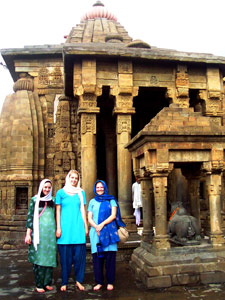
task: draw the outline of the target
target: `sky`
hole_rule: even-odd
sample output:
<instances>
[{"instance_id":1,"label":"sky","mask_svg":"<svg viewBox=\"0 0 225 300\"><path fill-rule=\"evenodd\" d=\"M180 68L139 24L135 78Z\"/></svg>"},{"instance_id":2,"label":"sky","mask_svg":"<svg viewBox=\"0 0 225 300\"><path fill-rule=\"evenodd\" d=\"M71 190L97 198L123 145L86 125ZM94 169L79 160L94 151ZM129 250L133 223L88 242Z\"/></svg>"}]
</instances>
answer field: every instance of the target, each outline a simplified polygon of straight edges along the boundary
<instances>
[{"instance_id":1,"label":"sky","mask_svg":"<svg viewBox=\"0 0 225 300\"><path fill-rule=\"evenodd\" d=\"M129 35L134 39L140 39L149 44L159 48L174 49L180 51L202 53L209 53L219 56L225 56L225 44L224 23L225 7L224 0L117 0L101 0L107 9L116 15L119 23L127 30ZM80 23L80 20L83 14L91 10L95 0L8 0L4 0L1 5L0 28L0 49L15 48L21 48L30 45L60 44L65 42L64 36L68 34L73 27ZM13 82L7 69L0 64L0 110L6 95L13 93L12 87ZM3 59L0 54L0 63L5 64Z\"/></svg>"}]
</instances>

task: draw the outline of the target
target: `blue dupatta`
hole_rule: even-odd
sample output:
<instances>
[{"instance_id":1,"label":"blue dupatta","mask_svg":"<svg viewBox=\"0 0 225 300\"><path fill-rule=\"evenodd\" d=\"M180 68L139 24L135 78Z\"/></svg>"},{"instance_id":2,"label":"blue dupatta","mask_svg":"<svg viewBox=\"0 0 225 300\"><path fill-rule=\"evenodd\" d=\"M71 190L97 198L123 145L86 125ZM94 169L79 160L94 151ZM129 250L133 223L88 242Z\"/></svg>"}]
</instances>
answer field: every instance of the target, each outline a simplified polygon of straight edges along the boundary
<instances>
[{"instance_id":1,"label":"blue dupatta","mask_svg":"<svg viewBox=\"0 0 225 300\"><path fill-rule=\"evenodd\" d=\"M111 215L111 209L110 200L114 200L115 201L117 205L117 209L116 220L114 220L108 224L105 225L100 232L99 237L99 239L103 247L106 247L110 245L110 244L114 244L120 241L118 234L117 228L121 226L121 227L125 227L125 225L123 221L122 220L119 206L118 202L115 198L114 196L108 194L108 189L106 183L102 180L97 180L94 186L95 200L99 202L101 202L99 210L98 220L98 224L102 223L105 220ZM104 194L102 195L98 195L96 191L96 183L101 182L104 188Z\"/></svg>"}]
</instances>

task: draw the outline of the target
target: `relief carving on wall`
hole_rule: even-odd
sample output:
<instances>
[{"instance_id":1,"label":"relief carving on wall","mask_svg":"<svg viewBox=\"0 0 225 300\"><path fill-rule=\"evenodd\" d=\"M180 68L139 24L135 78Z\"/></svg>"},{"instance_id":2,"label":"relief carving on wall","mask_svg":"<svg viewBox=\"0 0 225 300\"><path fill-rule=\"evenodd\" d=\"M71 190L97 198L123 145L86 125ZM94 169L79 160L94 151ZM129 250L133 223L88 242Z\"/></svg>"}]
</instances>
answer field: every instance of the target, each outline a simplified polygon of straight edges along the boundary
<instances>
[{"instance_id":1,"label":"relief carving on wall","mask_svg":"<svg viewBox=\"0 0 225 300\"><path fill-rule=\"evenodd\" d=\"M53 67L44 67L40 68L38 75L38 84L42 86L53 86L58 87L56 86L62 87L63 85L63 74L60 66L52 68Z\"/></svg>"},{"instance_id":2,"label":"relief carving on wall","mask_svg":"<svg viewBox=\"0 0 225 300\"><path fill-rule=\"evenodd\" d=\"M189 80L188 75L187 73L179 72L176 75L176 86L179 87L177 86L185 87L189 87Z\"/></svg>"},{"instance_id":3,"label":"relief carving on wall","mask_svg":"<svg viewBox=\"0 0 225 300\"><path fill-rule=\"evenodd\" d=\"M150 84L153 85L157 85L158 83L158 78L154 75L153 74L150 78Z\"/></svg>"},{"instance_id":4,"label":"relief carving on wall","mask_svg":"<svg viewBox=\"0 0 225 300\"><path fill-rule=\"evenodd\" d=\"M96 115L94 114L82 114L81 119L81 133L84 134L89 133L96 134Z\"/></svg>"},{"instance_id":5,"label":"relief carving on wall","mask_svg":"<svg viewBox=\"0 0 225 300\"><path fill-rule=\"evenodd\" d=\"M116 106L121 108L125 108L129 107L128 108L132 107L133 104L132 99L133 99L132 95L128 94L129 95L121 94L117 96L116 99Z\"/></svg>"},{"instance_id":6,"label":"relief carving on wall","mask_svg":"<svg viewBox=\"0 0 225 300\"><path fill-rule=\"evenodd\" d=\"M218 91L212 91L200 90L199 93L199 98L202 100L204 100L204 113L207 115L211 115L215 116L224 114L223 113L222 108L222 100L221 93Z\"/></svg>"},{"instance_id":7,"label":"relief carving on wall","mask_svg":"<svg viewBox=\"0 0 225 300\"><path fill-rule=\"evenodd\" d=\"M85 94L81 95L80 100L80 107L96 107L97 105L97 96L95 94L87 93L83 93Z\"/></svg>"},{"instance_id":8,"label":"relief carving on wall","mask_svg":"<svg viewBox=\"0 0 225 300\"><path fill-rule=\"evenodd\" d=\"M176 96L178 100L177 102L181 108L188 108L189 106L189 78L187 72L187 67L185 66L178 66L178 70L176 74Z\"/></svg>"},{"instance_id":9,"label":"relief carving on wall","mask_svg":"<svg viewBox=\"0 0 225 300\"><path fill-rule=\"evenodd\" d=\"M117 120L117 133L120 134L123 132L129 132L127 133L131 134L131 116L129 115L123 115L125 116L118 115Z\"/></svg>"}]
</instances>

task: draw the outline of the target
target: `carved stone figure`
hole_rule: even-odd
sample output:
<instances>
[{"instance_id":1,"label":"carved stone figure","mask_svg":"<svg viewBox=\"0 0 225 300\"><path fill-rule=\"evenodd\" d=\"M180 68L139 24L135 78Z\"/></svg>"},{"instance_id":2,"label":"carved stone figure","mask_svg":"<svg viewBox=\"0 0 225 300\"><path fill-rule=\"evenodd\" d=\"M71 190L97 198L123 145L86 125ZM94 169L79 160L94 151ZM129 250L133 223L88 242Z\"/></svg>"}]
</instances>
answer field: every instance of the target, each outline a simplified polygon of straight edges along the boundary
<instances>
[{"instance_id":1,"label":"carved stone figure","mask_svg":"<svg viewBox=\"0 0 225 300\"><path fill-rule=\"evenodd\" d=\"M200 234L201 230L197 220L195 217L188 215L186 209L182 207L177 206L173 212L170 219L168 226L168 233L170 237L170 240L175 243L181 245L193 245L200 244L201 240L201 236Z\"/></svg>"}]
</instances>

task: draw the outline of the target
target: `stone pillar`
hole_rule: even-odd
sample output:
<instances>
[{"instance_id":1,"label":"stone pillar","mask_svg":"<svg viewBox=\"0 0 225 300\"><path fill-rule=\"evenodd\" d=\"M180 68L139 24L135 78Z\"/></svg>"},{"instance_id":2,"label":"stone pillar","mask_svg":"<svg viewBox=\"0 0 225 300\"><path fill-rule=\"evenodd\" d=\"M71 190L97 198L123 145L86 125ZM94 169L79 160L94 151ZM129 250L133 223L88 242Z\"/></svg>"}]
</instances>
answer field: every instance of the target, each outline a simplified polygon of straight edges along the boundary
<instances>
[{"instance_id":1,"label":"stone pillar","mask_svg":"<svg viewBox=\"0 0 225 300\"><path fill-rule=\"evenodd\" d=\"M208 67L206 73L207 77L207 90L200 90L199 93L199 99L203 100L204 101L203 110L203 114L207 116L210 116L212 121L219 125L220 127L222 122L221 122L224 117L223 106L223 99L224 89L222 85L221 84L221 74L219 68L213 67Z\"/></svg>"},{"instance_id":2,"label":"stone pillar","mask_svg":"<svg viewBox=\"0 0 225 300\"><path fill-rule=\"evenodd\" d=\"M56 191L64 186L65 182L65 178L67 174L71 169L75 169L75 155L72 150L71 132L70 113L71 112L70 108L70 104L71 98L62 95L59 99L59 103L57 109L56 121L55 140L55 156L54 160L55 178L54 190Z\"/></svg>"},{"instance_id":3,"label":"stone pillar","mask_svg":"<svg viewBox=\"0 0 225 300\"><path fill-rule=\"evenodd\" d=\"M79 95L79 103L78 114L80 114L81 122L81 175L82 187L86 194L87 202L93 198L93 187L95 182L97 178L96 151L96 114L99 113L100 109L97 105L97 97L101 95L101 88L94 86L81 86L75 95Z\"/></svg>"},{"instance_id":4,"label":"stone pillar","mask_svg":"<svg viewBox=\"0 0 225 300\"><path fill-rule=\"evenodd\" d=\"M118 198L120 205L121 213L123 217L128 216L133 214L132 203L132 184L131 161L131 155L127 149L125 149L125 145L130 141L131 137L131 115L135 113L135 108L132 107L133 101L133 97L138 94L138 89L130 87L116 87L111 90L111 94L116 96L116 104L113 113L117 115L116 123L117 145L117 171L118 193Z\"/></svg>"},{"instance_id":5,"label":"stone pillar","mask_svg":"<svg viewBox=\"0 0 225 300\"><path fill-rule=\"evenodd\" d=\"M131 129L131 115L117 115L117 166L118 188L118 199L119 199L122 216L127 216L132 214L132 208L131 203L132 203L131 199L132 199L131 195L132 187L131 160L131 156L127 149L124 148L127 143L128 143L130 139Z\"/></svg>"},{"instance_id":6,"label":"stone pillar","mask_svg":"<svg viewBox=\"0 0 225 300\"><path fill-rule=\"evenodd\" d=\"M76 62L74 65L73 75L74 75L73 89L74 95L79 97L79 101L78 114L80 115L81 129L81 181L82 187L85 191L87 200L87 203L93 196L93 187L96 180L97 173L96 166L96 116L100 111L100 107L97 107L97 97L102 94L102 90L100 86L97 86L97 74L96 59L84 59L80 62Z\"/></svg>"},{"instance_id":7,"label":"stone pillar","mask_svg":"<svg viewBox=\"0 0 225 300\"><path fill-rule=\"evenodd\" d=\"M155 206L155 236L153 240L153 244L156 249L161 250L166 250L170 248L170 244L168 238L169 238L167 234L167 199L167 178L168 177L163 174L154 174L152 178L154 196Z\"/></svg>"},{"instance_id":8,"label":"stone pillar","mask_svg":"<svg viewBox=\"0 0 225 300\"><path fill-rule=\"evenodd\" d=\"M221 188L221 174L212 174L208 176L208 188L209 198L210 218L210 227L211 231L210 235L211 243L215 246L220 246L225 243L224 238L222 233L221 214L221 204L220 200Z\"/></svg>"},{"instance_id":9,"label":"stone pillar","mask_svg":"<svg viewBox=\"0 0 225 300\"><path fill-rule=\"evenodd\" d=\"M223 161L217 161L213 160L212 162L203 163L203 167L206 172L207 170L207 177L206 181L207 185L209 199L210 221L210 240L213 246L216 247L224 245L225 243L224 237L222 233L221 212L221 185L222 175ZM222 149L212 149L212 158L219 152L222 159L223 152Z\"/></svg>"},{"instance_id":10,"label":"stone pillar","mask_svg":"<svg viewBox=\"0 0 225 300\"><path fill-rule=\"evenodd\" d=\"M191 212L190 210L191 215L195 217L198 221L200 227L201 229L200 209L200 170L197 166L196 170L194 166L190 167L192 168L182 169L182 174L184 175L188 182L188 194L190 202L190 204Z\"/></svg>"},{"instance_id":11,"label":"stone pillar","mask_svg":"<svg viewBox=\"0 0 225 300\"><path fill-rule=\"evenodd\" d=\"M142 199L143 209L143 227L142 240L146 242L148 242L152 240L153 238L153 224L152 205L153 196L152 193L152 182L150 178L148 177L143 177L145 178L140 178L141 184Z\"/></svg>"},{"instance_id":12,"label":"stone pillar","mask_svg":"<svg viewBox=\"0 0 225 300\"><path fill-rule=\"evenodd\" d=\"M176 100L179 106L180 107L184 108L188 108L189 106L189 79L186 65L178 65L177 69L176 78Z\"/></svg>"}]
</instances>

